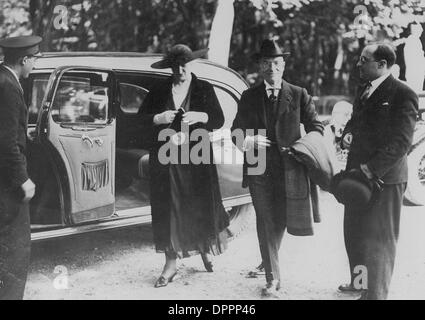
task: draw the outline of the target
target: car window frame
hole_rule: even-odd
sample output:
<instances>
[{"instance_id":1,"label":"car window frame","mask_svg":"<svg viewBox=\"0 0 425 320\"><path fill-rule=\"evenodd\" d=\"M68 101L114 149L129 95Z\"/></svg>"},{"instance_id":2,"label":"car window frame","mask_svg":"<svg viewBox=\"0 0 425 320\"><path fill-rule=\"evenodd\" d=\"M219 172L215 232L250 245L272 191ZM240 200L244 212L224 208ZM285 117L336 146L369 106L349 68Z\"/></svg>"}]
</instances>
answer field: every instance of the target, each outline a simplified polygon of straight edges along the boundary
<instances>
[{"instance_id":1,"label":"car window frame","mask_svg":"<svg viewBox=\"0 0 425 320\"><path fill-rule=\"evenodd\" d=\"M235 101L237 105L240 100L242 92L241 94L235 89L229 85L224 82L208 78L202 77L198 77L198 79L209 82L214 88L218 88L222 90L231 96ZM170 77L170 73L161 72L157 72L153 73L149 72L142 72L123 70L115 70L117 74L118 83L121 83L120 78L121 75L134 75L141 76L145 75L146 76L160 78L165 79ZM130 116L137 114L138 113L131 113L125 112L121 108L121 110L125 115ZM220 105L223 110L223 105L222 107L220 103ZM147 88L141 87L145 89ZM126 83L128 82L123 82Z\"/></svg>"}]
</instances>

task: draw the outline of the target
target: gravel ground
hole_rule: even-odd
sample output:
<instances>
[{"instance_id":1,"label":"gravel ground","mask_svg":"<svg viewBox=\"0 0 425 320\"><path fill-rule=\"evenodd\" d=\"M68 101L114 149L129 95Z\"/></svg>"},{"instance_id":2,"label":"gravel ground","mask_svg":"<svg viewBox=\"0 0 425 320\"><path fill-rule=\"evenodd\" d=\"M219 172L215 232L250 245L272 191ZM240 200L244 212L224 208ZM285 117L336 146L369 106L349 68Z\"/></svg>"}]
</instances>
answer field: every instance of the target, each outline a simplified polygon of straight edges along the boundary
<instances>
[{"instance_id":1,"label":"gravel ground","mask_svg":"<svg viewBox=\"0 0 425 320\"><path fill-rule=\"evenodd\" d=\"M25 298L29 300L105 300L117 299L144 300L253 300L260 299L260 290L264 283L264 278L248 279L244 276L259 263L260 259L254 218L243 233L229 244L228 252L214 259L214 273L206 273L199 255L179 262L179 277L166 288L154 289L153 285L163 266L163 255L154 253L151 228L147 226L118 230L108 231L39 243L33 246L32 260ZM322 194L322 205L323 223L316 226L316 233L315 237L299 238L286 235L282 244L281 257L281 267L283 279L283 288L279 298L283 300L309 300L313 299L342 300L356 298L336 293L336 287L348 279L348 265L343 242L342 224L343 220L343 209L328 194ZM423 288L425 283L425 209L418 207L413 208L405 207L403 211L400 243L390 299L425 299ZM66 279L54 271L59 271L62 275L66 275L68 290L60 286L67 283L59 280Z\"/></svg>"}]
</instances>

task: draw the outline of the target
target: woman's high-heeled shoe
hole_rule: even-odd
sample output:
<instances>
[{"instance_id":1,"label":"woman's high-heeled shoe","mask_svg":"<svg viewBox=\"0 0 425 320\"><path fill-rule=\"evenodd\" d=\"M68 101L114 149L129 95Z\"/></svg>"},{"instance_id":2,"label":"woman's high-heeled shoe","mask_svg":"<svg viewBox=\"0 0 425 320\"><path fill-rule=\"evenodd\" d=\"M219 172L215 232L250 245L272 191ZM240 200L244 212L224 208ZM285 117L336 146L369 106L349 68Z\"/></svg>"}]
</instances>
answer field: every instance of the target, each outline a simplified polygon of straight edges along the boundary
<instances>
[{"instance_id":1,"label":"woman's high-heeled shoe","mask_svg":"<svg viewBox=\"0 0 425 320\"><path fill-rule=\"evenodd\" d=\"M177 270L171 277L167 278L161 275L157 280L154 286L156 288L166 287L169 283L172 283L175 278L177 274Z\"/></svg>"},{"instance_id":2,"label":"woman's high-heeled shoe","mask_svg":"<svg viewBox=\"0 0 425 320\"><path fill-rule=\"evenodd\" d=\"M205 269L210 273L214 272L213 268L213 264L211 260L210 260L208 255L206 254L201 254L202 259L204 264Z\"/></svg>"}]
</instances>

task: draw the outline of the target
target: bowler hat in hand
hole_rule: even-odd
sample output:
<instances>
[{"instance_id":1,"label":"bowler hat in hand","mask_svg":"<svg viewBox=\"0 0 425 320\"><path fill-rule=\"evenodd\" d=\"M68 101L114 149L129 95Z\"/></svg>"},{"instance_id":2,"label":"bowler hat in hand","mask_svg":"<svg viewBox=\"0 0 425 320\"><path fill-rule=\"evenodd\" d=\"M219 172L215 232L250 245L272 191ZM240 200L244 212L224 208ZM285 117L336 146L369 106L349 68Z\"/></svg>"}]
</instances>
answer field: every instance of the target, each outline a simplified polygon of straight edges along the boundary
<instances>
[{"instance_id":1,"label":"bowler hat in hand","mask_svg":"<svg viewBox=\"0 0 425 320\"><path fill-rule=\"evenodd\" d=\"M267 58L282 57L285 59L291 54L288 52L283 52L275 40L273 40L267 39L263 41L261 46L260 51L254 54L253 57L255 60L259 60L261 58Z\"/></svg>"},{"instance_id":2,"label":"bowler hat in hand","mask_svg":"<svg viewBox=\"0 0 425 320\"><path fill-rule=\"evenodd\" d=\"M359 169L353 169L348 171L344 171L336 175L331 182L331 193L334 195L338 202L346 206L350 206L360 208L366 208L372 204L376 196L382 189L382 181L375 179L368 179L364 173Z\"/></svg>"},{"instance_id":3,"label":"bowler hat in hand","mask_svg":"<svg viewBox=\"0 0 425 320\"><path fill-rule=\"evenodd\" d=\"M196 51L192 51L188 46L181 44L177 44L170 49L163 59L151 65L152 68L157 69L164 69L171 68L174 66L183 65L191 61L202 57L206 55L209 49L204 49Z\"/></svg>"}]
</instances>

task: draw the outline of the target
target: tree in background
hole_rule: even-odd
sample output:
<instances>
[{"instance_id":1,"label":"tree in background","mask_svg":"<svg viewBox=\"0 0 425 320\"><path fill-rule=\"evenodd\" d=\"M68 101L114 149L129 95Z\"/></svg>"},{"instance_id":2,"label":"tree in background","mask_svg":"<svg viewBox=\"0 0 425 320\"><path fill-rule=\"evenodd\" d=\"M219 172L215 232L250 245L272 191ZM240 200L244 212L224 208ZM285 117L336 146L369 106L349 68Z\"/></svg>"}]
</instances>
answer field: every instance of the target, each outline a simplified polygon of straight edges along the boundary
<instances>
[{"instance_id":1,"label":"tree in background","mask_svg":"<svg viewBox=\"0 0 425 320\"><path fill-rule=\"evenodd\" d=\"M146 51L163 52L171 45L177 42L183 42L194 48L208 46L208 36L215 10L215 0L118 0L114 1L88 0L30 0L30 15L34 32L48 38L45 50L87 50L110 51ZM51 22L58 17L54 15L54 7L61 4L67 8L68 19L66 27L62 29L55 29Z\"/></svg>"},{"instance_id":2,"label":"tree in background","mask_svg":"<svg viewBox=\"0 0 425 320\"><path fill-rule=\"evenodd\" d=\"M257 50L262 39L274 37L292 53L285 76L293 83L304 86L315 95L332 94L352 94L356 77L352 72L360 51L366 42L373 40L393 40L398 38L411 22L417 19L424 24L425 1L419 0L234 0L235 17L230 54L229 66L251 79L255 79L256 67L250 57ZM90 0L0 0L0 37L32 33L44 36L43 51L84 51L88 50L103 51L165 52L174 43L186 43L194 49L207 47L212 23L216 10L217 0L116 0L112 1ZM63 28L55 28L54 22L59 16L54 10L58 4L67 7L67 21ZM366 14L353 12L357 5L366 5Z\"/></svg>"},{"instance_id":3,"label":"tree in background","mask_svg":"<svg viewBox=\"0 0 425 320\"><path fill-rule=\"evenodd\" d=\"M26 35L31 34L31 30L29 20L28 1L1 0L0 3L0 38L3 38L7 36L13 36Z\"/></svg>"},{"instance_id":4,"label":"tree in background","mask_svg":"<svg viewBox=\"0 0 425 320\"><path fill-rule=\"evenodd\" d=\"M411 22L418 20L424 24L425 0L348 0L344 1L334 0L240 0L235 4L237 13L232 48L232 60L230 65L242 72L249 74L253 72L255 67L249 63L250 54L258 50L260 39L274 37L292 53L285 75L292 82L308 88L314 95L331 94L353 94L357 80L355 64L364 45L369 41L390 41L398 38ZM355 8L360 5L364 6L364 10L355 14Z\"/></svg>"}]
</instances>

